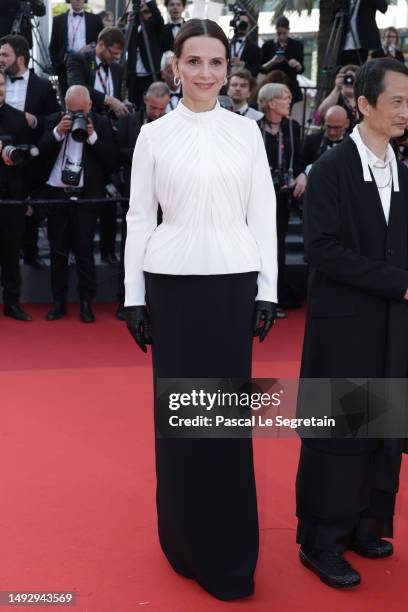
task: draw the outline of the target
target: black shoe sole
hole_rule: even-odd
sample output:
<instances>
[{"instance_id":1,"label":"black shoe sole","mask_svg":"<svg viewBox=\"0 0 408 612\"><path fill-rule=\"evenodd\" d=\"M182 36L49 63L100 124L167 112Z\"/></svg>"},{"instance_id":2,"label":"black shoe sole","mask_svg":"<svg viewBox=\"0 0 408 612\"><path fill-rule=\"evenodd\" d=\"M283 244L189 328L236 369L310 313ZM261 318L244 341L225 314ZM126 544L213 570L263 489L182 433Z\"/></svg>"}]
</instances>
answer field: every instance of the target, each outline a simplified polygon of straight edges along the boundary
<instances>
[{"instance_id":1,"label":"black shoe sole","mask_svg":"<svg viewBox=\"0 0 408 612\"><path fill-rule=\"evenodd\" d=\"M366 554L352 547L349 547L348 550L349 550L360 556L364 558L371 559L383 559L391 556L394 554L394 550L390 551L380 555L376 555Z\"/></svg>"},{"instance_id":2,"label":"black shoe sole","mask_svg":"<svg viewBox=\"0 0 408 612\"><path fill-rule=\"evenodd\" d=\"M306 568L310 570L318 576L322 582L331 587L334 588L346 590L353 589L361 584L361 579L354 584L348 585L339 583L333 580L325 574L315 567L313 563L309 561L302 551L299 551L299 558L301 562Z\"/></svg>"}]
</instances>

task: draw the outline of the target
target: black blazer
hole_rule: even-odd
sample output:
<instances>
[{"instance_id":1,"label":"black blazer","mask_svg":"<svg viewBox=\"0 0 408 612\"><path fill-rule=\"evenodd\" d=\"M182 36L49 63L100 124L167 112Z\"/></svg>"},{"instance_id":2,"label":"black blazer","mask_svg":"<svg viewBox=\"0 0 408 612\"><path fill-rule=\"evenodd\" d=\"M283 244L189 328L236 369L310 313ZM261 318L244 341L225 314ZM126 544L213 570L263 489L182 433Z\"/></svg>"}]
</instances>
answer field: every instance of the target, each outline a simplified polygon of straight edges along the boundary
<instances>
[{"instance_id":1,"label":"black blazer","mask_svg":"<svg viewBox=\"0 0 408 612\"><path fill-rule=\"evenodd\" d=\"M60 108L55 91L49 79L40 77L30 70L30 73L28 83L24 111L39 117L45 116L59 111Z\"/></svg>"},{"instance_id":2,"label":"black blazer","mask_svg":"<svg viewBox=\"0 0 408 612\"><path fill-rule=\"evenodd\" d=\"M27 123L24 112L16 109L7 104L3 104L0 108L0 135L7 135L11 137L13 144L30 144L32 141L32 132ZM26 178L27 168L20 168L16 166L6 166L0 159L0 183L5 184L10 198L15 199L22 199L27 196L29 188L29 184Z\"/></svg>"},{"instance_id":3,"label":"black blazer","mask_svg":"<svg viewBox=\"0 0 408 612\"><path fill-rule=\"evenodd\" d=\"M154 0L151 0L148 5L152 15L144 24L149 39L155 73L159 76L160 70L160 65L162 53L162 47L164 22L160 12ZM136 66L136 51L139 47L142 60L146 70L150 73L150 67L145 44L142 32L138 32L137 28L133 28L129 43L127 66L128 75L134 74Z\"/></svg>"},{"instance_id":4,"label":"black blazer","mask_svg":"<svg viewBox=\"0 0 408 612\"><path fill-rule=\"evenodd\" d=\"M293 98L293 103L302 100L302 94L297 79L297 74L302 74L304 70L304 51L303 44L299 41L288 37L287 45L285 49L285 57L287 61L283 61L273 67L272 70L267 70L260 68L260 72L265 74L270 72L273 70L281 70L288 76L290 83L290 87ZM276 54L278 47L274 39L266 41L263 45L261 51L261 66L273 58ZM296 59L302 66L301 72L297 72L286 63L291 59Z\"/></svg>"},{"instance_id":5,"label":"black blazer","mask_svg":"<svg viewBox=\"0 0 408 612\"><path fill-rule=\"evenodd\" d=\"M91 112L91 116L98 138L94 146L84 143L84 197L105 197L105 186L111 173L116 169L118 156L111 126L108 118ZM53 131L58 124L61 118L61 113L56 113L46 118L44 133L39 143L39 147L44 168L44 181L47 181L58 156L60 150L64 142L56 142Z\"/></svg>"},{"instance_id":6,"label":"black blazer","mask_svg":"<svg viewBox=\"0 0 408 612\"><path fill-rule=\"evenodd\" d=\"M119 119L117 132L116 136L119 153L120 165L123 165L124 169L124 183L123 196L130 196L130 184L132 161L134 149L144 120L144 112L142 108L139 111L125 115Z\"/></svg>"},{"instance_id":7,"label":"black blazer","mask_svg":"<svg viewBox=\"0 0 408 612\"><path fill-rule=\"evenodd\" d=\"M63 70L66 62L68 39L68 11L53 18L53 21L51 37L49 47L50 58L55 71L59 72ZM101 19L98 15L85 11L84 20L85 18L86 44L96 43L99 33L103 28L103 24Z\"/></svg>"},{"instance_id":8,"label":"black blazer","mask_svg":"<svg viewBox=\"0 0 408 612\"><path fill-rule=\"evenodd\" d=\"M381 46L381 42L379 33L375 18L377 9L383 13L386 13L388 6L388 0L361 0L357 16L357 30L360 42L360 48L368 50L377 49Z\"/></svg>"},{"instance_id":9,"label":"black blazer","mask_svg":"<svg viewBox=\"0 0 408 612\"><path fill-rule=\"evenodd\" d=\"M0 21L0 38L11 34L12 27L20 5L20 0L1 0ZM32 47L31 23L27 20L24 19L22 23L22 29L21 34L25 37L29 44L30 48ZM31 10L34 15L40 17L46 15L46 7L43 2L40 4L32 3Z\"/></svg>"},{"instance_id":10,"label":"black blazer","mask_svg":"<svg viewBox=\"0 0 408 612\"><path fill-rule=\"evenodd\" d=\"M101 113L105 111L104 102L105 94L94 89L97 65L95 51L81 53L74 53L69 55L67 63L67 76L68 86L75 85L83 85L88 88L93 104L94 111ZM122 100L122 89L123 67L118 63L112 63L110 67L114 89L113 96Z\"/></svg>"},{"instance_id":11,"label":"black blazer","mask_svg":"<svg viewBox=\"0 0 408 612\"><path fill-rule=\"evenodd\" d=\"M305 166L312 164L319 158L319 151L324 135L324 131L318 132L307 135L304 141L303 148L303 158Z\"/></svg>"},{"instance_id":12,"label":"black blazer","mask_svg":"<svg viewBox=\"0 0 408 612\"><path fill-rule=\"evenodd\" d=\"M246 40L242 51L240 59L245 63L245 68L251 72L254 77L256 77L260 71L261 61L261 51L259 47L255 44L248 40Z\"/></svg>"},{"instance_id":13,"label":"black blazer","mask_svg":"<svg viewBox=\"0 0 408 612\"><path fill-rule=\"evenodd\" d=\"M391 57L386 55L384 50L381 46L381 48L374 50L371 55L372 58L376 58ZM403 53L398 49L396 49L395 52L396 54L394 59L395 59L405 64L405 59Z\"/></svg>"},{"instance_id":14,"label":"black blazer","mask_svg":"<svg viewBox=\"0 0 408 612\"><path fill-rule=\"evenodd\" d=\"M172 28L172 24L170 23L164 25L162 31L162 52L169 50L173 51L174 49L174 40ZM185 21L183 18L182 22L185 23Z\"/></svg>"}]
</instances>

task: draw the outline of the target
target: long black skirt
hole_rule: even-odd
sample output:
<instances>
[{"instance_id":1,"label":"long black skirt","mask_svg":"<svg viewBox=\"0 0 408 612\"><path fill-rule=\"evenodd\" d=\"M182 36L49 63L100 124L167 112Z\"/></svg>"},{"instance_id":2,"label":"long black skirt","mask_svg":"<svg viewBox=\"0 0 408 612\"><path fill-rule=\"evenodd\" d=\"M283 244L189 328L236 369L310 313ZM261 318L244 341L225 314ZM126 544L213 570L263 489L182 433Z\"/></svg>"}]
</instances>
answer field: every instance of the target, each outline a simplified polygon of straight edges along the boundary
<instances>
[{"instance_id":1,"label":"long black skirt","mask_svg":"<svg viewBox=\"0 0 408 612\"><path fill-rule=\"evenodd\" d=\"M251 439L160 438L156 436L157 509L159 537L162 549L173 568L184 576L196 579L208 592L223 600L239 598L252 594L259 542L256 494ZM252 346L252 324L256 291L257 272L239 274L204 276L179 276L145 273L147 303L151 319L153 344L152 349L154 382L156 387L157 378L213 378L220 377L249 378L251 374Z\"/></svg>"}]
</instances>

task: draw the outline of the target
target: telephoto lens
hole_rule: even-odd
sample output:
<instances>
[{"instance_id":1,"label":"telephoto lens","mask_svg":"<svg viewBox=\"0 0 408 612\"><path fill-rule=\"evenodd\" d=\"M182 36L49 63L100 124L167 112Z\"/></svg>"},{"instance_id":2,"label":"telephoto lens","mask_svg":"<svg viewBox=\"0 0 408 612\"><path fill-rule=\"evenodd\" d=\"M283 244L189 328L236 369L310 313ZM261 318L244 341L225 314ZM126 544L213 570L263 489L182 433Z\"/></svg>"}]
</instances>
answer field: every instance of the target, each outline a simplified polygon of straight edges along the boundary
<instances>
[{"instance_id":1,"label":"telephoto lens","mask_svg":"<svg viewBox=\"0 0 408 612\"><path fill-rule=\"evenodd\" d=\"M72 138L77 142L81 142L81 143L85 142L88 138L88 122L87 118L85 114L81 112L71 113L71 118L73 122L71 132Z\"/></svg>"}]
</instances>

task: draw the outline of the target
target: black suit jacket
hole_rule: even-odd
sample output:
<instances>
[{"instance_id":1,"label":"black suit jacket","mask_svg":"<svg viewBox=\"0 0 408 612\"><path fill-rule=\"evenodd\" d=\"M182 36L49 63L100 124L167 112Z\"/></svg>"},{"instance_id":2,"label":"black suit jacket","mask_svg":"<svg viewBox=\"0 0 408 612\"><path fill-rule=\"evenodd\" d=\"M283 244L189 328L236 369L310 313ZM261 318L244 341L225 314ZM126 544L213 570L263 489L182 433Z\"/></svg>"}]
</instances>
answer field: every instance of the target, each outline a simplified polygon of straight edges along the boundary
<instances>
[{"instance_id":1,"label":"black suit jacket","mask_svg":"<svg viewBox=\"0 0 408 612\"><path fill-rule=\"evenodd\" d=\"M91 112L91 116L98 139L94 145L84 144L84 154L83 158L84 166L84 197L90 198L97 197L105 197L105 186L111 173L116 169L118 156L111 126L109 120L105 117ZM58 124L61 118L61 113L56 113L46 118L44 133L39 143L39 147L44 168L44 181L47 181L58 156L60 150L65 141L57 142L54 136L53 131Z\"/></svg>"},{"instance_id":2,"label":"black suit jacket","mask_svg":"<svg viewBox=\"0 0 408 612\"><path fill-rule=\"evenodd\" d=\"M104 102L105 94L94 89L97 65L95 51L81 53L74 53L69 55L67 65L67 76L68 86L75 85L83 85L88 88L93 104L94 111L101 113L105 111ZM121 100L122 96L122 87L123 67L117 63L110 64L110 68L114 89L113 96ZM103 69L102 70L103 75L105 77Z\"/></svg>"},{"instance_id":3,"label":"black suit jacket","mask_svg":"<svg viewBox=\"0 0 408 612\"><path fill-rule=\"evenodd\" d=\"M148 6L152 15L144 24L149 39L153 62L155 72L158 76L160 72L160 65L162 53L163 35L164 22L160 12L154 0L150 0ZM138 32L137 28L133 28L129 43L127 67L128 75L135 73L136 63L136 51L139 47L142 60L146 70L150 73L150 67L144 39L142 32Z\"/></svg>"},{"instance_id":4,"label":"black suit jacket","mask_svg":"<svg viewBox=\"0 0 408 612\"><path fill-rule=\"evenodd\" d=\"M7 104L3 104L0 108L0 136L10 136L13 144L28 144L32 141L31 132L26 120L24 112L18 110ZM9 197L12 199L21 199L26 197L28 193L28 181L25 180L27 168L20 168L16 166L6 166L0 158L0 183L6 185Z\"/></svg>"},{"instance_id":5,"label":"black suit jacket","mask_svg":"<svg viewBox=\"0 0 408 612\"><path fill-rule=\"evenodd\" d=\"M276 64L271 70L260 69L260 72L264 73L268 73L274 70L281 70L288 76L290 83L290 87L293 98L293 103L302 100L302 94L297 79L297 74L303 73L304 69L304 51L303 44L299 41L288 37L287 45L285 49L285 56L286 60ZM265 64L275 56L278 48L275 40L270 39L264 43L261 50L261 65ZM287 62L291 59L295 59L303 66L300 72L295 71Z\"/></svg>"},{"instance_id":6,"label":"black suit jacket","mask_svg":"<svg viewBox=\"0 0 408 612\"><path fill-rule=\"evenodd\" d=\"M169 23L163 26L162 33L162 52L169 50L173 51L174 49L174 38L172 29L172 25L173 24ZM185 23L185 21L183 18L182 22Z\"/></svg>"},{"instance_id":7,"label":"black suit jacket","mask_svg":"<svg viewBox=\"0 0 408 612\"><path fill-rule=\"evenodd\" d=\"M255 78L257 76L260 70L261 62L261 51L259 47L255 44L248 40L246 40L242 51L240 59L245 63L245 68L249 70Z\"/></svg>"},{"instance_id":8,"label":"black suit jacket","mask_svg":"<svg viewBox=\"0 0 408 612\"><path fill-rule=\"evenodd\" d=\"M119 154L120 163L124 168L124 183L123 196L130 196L130 183L132 162L133 154L137 139L144 121L144 112L143 109L139 110L139 111L122 116L118 123L118 130L116 135Z\"/></svg>"},{"instance_id":9,"label":"black suit jacket","mask_svg":"<svg viewBox=\"0 0 408 612\"><path fill-rule=\"evenodd\" d=\"M376 58L391 57L386 55L384 50L381 46L381 48L374 50L371 55L372 58ZM405 64L405 59L403 53L398 49L395 50L396 56L395 54L395 59Z\"/></svg>"},{"instance_id":10,"label":"black suit jacket","mask_svg":"<svg viewBox=\"0 0 408 612\"><path fill-rule=\"evenodd\" d=\"M316 133L310 134L305 138L303 148L303 158L305 166L312 164L319 158L319 151L325 132L321 131Z\"/></svg>"},{"instance_id":11,"label":"black suit jacket","mask_svg":"<svg viewBox=\"0 0 408 612\"><path fill-rule=\"evenodd\" d=\"M60 108L55 91L49 79L40 77L33 72L31 70L28 82L24 111L39 117L42 117L59 111Z\"/></svg>"},{"instance_id":12,"label":"black suit jacket","mask_svg":"<svg viewBox=\"0 0 408 612\"><path fill-rule=\"evenodd\" d=\"M1 0L0 5L0 38L11 34L12 27L20 6L20 0ZM30 48L32 47L31 23L27 20L23 20L21 34L25 37L29 44ZM43 2L42 4L31 3L31 10L34 15L40 17L46 15L46 7Z\"/></svg>"},{"instance_id":13,"label":"black suit jacket","mask_svg":"<svg viewBox=\"0 0 408 612\"><path fill-rule=\"evenodd\" d=\"M385 14L388 7L388 0L361 0L357 16L357 27L360 43L360 48L368 50L377 49L381 46L381 42L379 33L375 18L376 12L378 10Z\"/></svg>"},{"instance_id":14,"label":"black suit jacket","mask_svg":"<svg viewBox=\"0 0 408 612\"><path fill-rule=\"evenodd\" d=\"M53 21L51 37L49 47L50 58L55 71L60 72L65 68L68 40L68 11L53 18ZM97 15L85 11L84 20L85 18L86 44L96 43L99 34L103 27L102 19Z\"/></svg>"}]
</instances>

